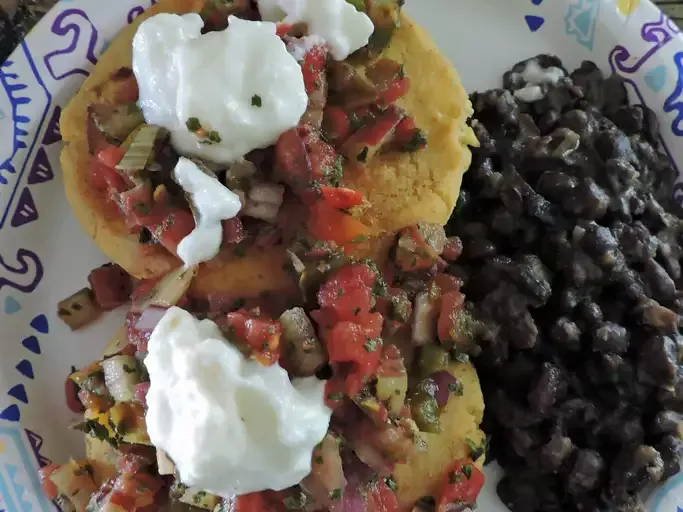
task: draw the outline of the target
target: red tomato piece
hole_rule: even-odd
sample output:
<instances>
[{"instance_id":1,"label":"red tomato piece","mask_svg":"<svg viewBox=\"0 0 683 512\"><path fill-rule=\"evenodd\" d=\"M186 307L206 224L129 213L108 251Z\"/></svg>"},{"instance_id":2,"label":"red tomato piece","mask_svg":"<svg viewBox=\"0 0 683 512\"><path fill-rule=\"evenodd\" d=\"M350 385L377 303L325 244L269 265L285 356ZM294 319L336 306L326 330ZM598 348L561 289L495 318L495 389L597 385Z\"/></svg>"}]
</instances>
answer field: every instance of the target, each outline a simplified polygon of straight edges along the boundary
<instances>
[{"instance_id":1,"label":"red tomato piece","mask_svg":"<svg viewBox=\"0 0 683 512\"><path fill-rule=\"evenodd\" d=\"M125 191L127 187L125 180L115 169L116 165L120 162L123 157L123 152L120 148L110 145L98 152L92 163L90 179L92 184L97 188L105 190L111 190L119 193Z\"/></svg>"},{"instance_id":2,"label":"red tomato piece","mask_svg":"<svg viewBox=\"0 0 683 512\"><path fill-rule=\"evenodd\" d=\"M195 226L195 222L192 214L188 211L177 209L168 209L165 217L160 223L155 219L150 222L146 219L145 225L156 239L172 254L176 254L177 247L181 240L191 233Z\"/></svg>"},{"instance_id":3,"label":"red tomato piece","mask_svg":"<svg viewBox=\"0 0 683 512\"><path fill-rule=\"evenodd\" d=\"M457 237L449 237L442 253L442 257L446 260L451 262L455 261L459 258L462 253L463 249L463 244L461 238Z\"/></svg>"},{"instance_id":4,"label":"red tomato piece","mask_svg":"<svg viewBox=\"0 0 683 512\"><path fill-rule=\"evenodd\" d=\"M380 92L380 101L387 105L392 104L400 98L406 95L410 87L410 80L406 77L397 77L388 84L385 89Z\"/></svg>"},{"instance_id":5,"label":"red tomato piece","mask_svg":"<svg viewBox=\"0 0 683 512\"><path fill-rule=\"evenodd\" d=\"M455 463L447 474L441 487L437 503L437 512L449 512L453 504L465 504L469 506L475 505L479 494L485 482L485 478L482 472L469 460L460 460Z\"/></svg>"},{"instance_id":6,"label":"red tomato piece","mask_svg":"<svg viewBox=\"0 0 683 512\"><path fill-rule=\"evenodd\" d=\"M57 498L58 494L58 489L56 485L50 478L51 475L60 468L60 465L52 463L44 467L39 470L39 475L42 487L44 492L48 498L48 499L53 500Z\"/></svg>"},{"instance_id":7,"label":"red tomato piece","mask_svg":"<svg viewBox=\"0 0 683 512\"><path fill-rule=\"evenodd\" d=\"M367 490L366 499L366 512L397 512L400 510L396 494L386 483L383 478L378 478L374 484L371 484Z\"/></svg>"},{"instance_id":8,"label":"red tomato piece","mask_svg":"<svg viewBox=\"0 0 683 512\"><path fill-rule=\"evenodd\" d=\"M251 347L254 352L255 358L264 365L271 365L279 360L281 345L280 347L281 328L279 322L270 319L264 316L260 317L256 317L245 310L241 309L239 311L228 313L222 326L232 331L237 338Z\"/></svg>"},{"instance_id":9,"label":"red tomato piece","mask_svg":"<svg viewBox=\"0 0 683 512\"><path fill-rule=\"evenodd\" d=\"M339 245L343 245L361 237L366 237L372 235L372 230L362 223L350 215L344 213L328 205L322 201L318 201L311 206L309 218L307 224L308 230L312 236L321 241L333 242Z\"/></svg>"},{"instance_id":10,"label":"red tomato piece","mask_svg":"<svg viewBox=\"0 0 683 512\"><path fill-rule=\"evenodd\" d=\"M280 23L276 25L276 33L278 37L282 37L286 35L292 30L293 26L294 25L288 24Z\"/></svg>"},{"instance_id":11,"label":"red tomato piece","mask_svg":"<svg viewBox=\"0 0 683 512\"><path fill-rule=\"evenodd\" d=\"M257 492L236 497L234 503L233 512L270 512L269 504L263 492Z\"/></svg>"},{"instance_id":12,"label":"red tomato piece","mask_svg":"<svg viewBox=\"0 0 683 512\"><path fill-rule=\"evenodd\" d=\"M441 342L455 341L458 331L458 326L464 302L464 295L458 291L453 291L448 293L443 294L441 298L441 308L438 320L438 337Z\"/></svg>"},{"instance_id":13,"label":"red tomato piece","mask_svg":"<svg viewBox=\"0 0 683 512\"><path fill-rule=\"evenodd\" d=\"M452 275L443 273L438 273L434 278L434 283L438 286L442 293L459 292L462 285L462 281L458 278Z\"/></svg>"},{"instance_id":14,"label":"red tomato piece","mask_svg":"<svg viewBox=\"0 0 683 512\"><path fill-rule=\"evenodd\" d=\"M312 165L303 139L296 129L290 129L282 134L278 139L275 146L275 160L274 167L276 175L279 179L294 189L298 189L308 187L313 178Z\"/></svg>"},{"instance_id":15,"label":"red tomato piece","mask_svg":"<svg viewBox=\"0 0 683 512\"><path fill-rule=\"evenodd\" d=\"M398 125L395 130L393 139L394 145L399 146L403 146L406 144L410 143L412 139L417 128L415 121L412 117L405 117Z\"/></svg>"},{"instance_id":16,"label":"red tomato piece","mask_svg":"<svg viewBox=\"0 0 683 512\"><path fill-rule=\"evenodd\" d=\"M222 242L223 246L231 244L237 244L243 241L246 236L242 222L239 218L235 217L236 218L229 219L222 221L223 234L223 238Z\"/></svg>"},{"instance_id":17,"label":"red tomato piece","mask_svg":"<svg viewBox=\"0 0 683 512\"><path fill-rule=\"evenodd\" d=\"M306 91L309 95L320 88L324 79L327 50L324 46L313 46L306 54L302 63L302 70Z\"/></svg>"},{"instance_id":18,"label":"red tomato piece","mask_svg":"<svg viewBox=\"0 0 683 512\"><path fill-rule=\"evenodd\" d=\"M351 123L348 115L342 108L334 106L327 106L324 111L323 124L323 131L329 140L333 141L340 144L350 136L351 132Z\"/></svg>"},{"instance_id":19,"label":"red tomato piece","mask_svg":"<svg viewBox=\"0 0 683 512\"><path fill-rule=\"evenodd\" d=\"M342 163L338 154L335 148L321 138L319 130L309 130L303 137L304 144L310 160L312 177L312 181L317 181L321 183L338 183L342 175Z\"/></svg>"},{"instance_id":20,"label":"red tomato piece","mask_svg":"<svg viewBox=\"0 0 683 512\"><path fill-rule=\"evenodd\" d=\"M360 205L362 203L363 199L362 193L351 189L340 187L321 186L320 189L323 199L332 207L338 209L345 209Z\"/></svg>"}]
</instances>

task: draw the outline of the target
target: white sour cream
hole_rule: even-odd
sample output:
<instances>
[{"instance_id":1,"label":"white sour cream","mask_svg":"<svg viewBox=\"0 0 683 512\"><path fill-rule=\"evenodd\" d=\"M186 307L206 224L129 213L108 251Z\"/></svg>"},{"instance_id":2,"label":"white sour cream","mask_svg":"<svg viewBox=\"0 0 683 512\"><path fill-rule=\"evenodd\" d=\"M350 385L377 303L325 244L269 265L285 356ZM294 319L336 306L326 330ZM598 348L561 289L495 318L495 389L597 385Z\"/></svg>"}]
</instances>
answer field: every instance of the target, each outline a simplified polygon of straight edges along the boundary
<instances>
[{"instance_id":1,"label":"white sour cream","mask_svg":"<svg viewBox=\"0 0 683 512\"><path fill-rule=\"evenodd\" d=\"M202 34L203 21L197 13L179 15L162 13L145 20L137 30L133 43L133 68L140 90L139 104L147 122L165 127L171 132L172 144L179 153L199 157L219 163L231 163L252 150L273 145L284 131L296 126L306 109L308 100L300 66L288 52L285 45L275 32L274 23L246 21L230 16L227 30ZM187 121L195 117L203 129L219 136L212 142L200 138L188 129Z\"/></svg>"},{"instance_id":2,"label":"white sour cream","mask_svg":"<svg viewBox=\"0 0 683 512\"><path fill-rule=\"evenodd\" d=\"M535 59L531 59L527 63L521 75L525 82L532 85L539 85L543 84L556 85L560 79L565 78L565 73L561 68L555 67L542 68Z\"/></svg>"},{"instance_id":3,"label":"white sour cream","mask_svg":"<svg viewBox=\"0 0 683 512\"><path fill-rule=\"evenodd\" d=\"M313 377L290 382L287 372L278 365L266 367L255 361L245 359L240 352L224 339L215 323L209 320L198 321L182 309L175 307L168 310L151 335L145 364L149 372L151 383L147 398L148 409L146 419L149 436L153 444L168 454L174 463L184 484L224 497L269 489L280 490L297 484L310 473L312 450L326 435L332 411L324 405L324 382Z\"/></svg>"},{"instance_id":4,"label":"white sour cream","mask_svg":"<svg viewBox=\"0 0 683 512\"><path fill-rule=\"evenodd\" d=\"M320 37L326 42L332 56L335 60L344 61L349 55L367 44L374 30L374 25L368 16L364 13L357 11L355 7L345 0L257 0L260 14L264 20L289 24L306 23L310 34Z\"/></svg>"},{"instance_id":5,"label":"white sour cream","mask_svg":"<svg viewBox=\"0 0 683 512\"><path fill-rule=\"evenodd\" d=\"M237 215L242 206L239 196L234 193L222 184L216 178L205 173L191 160L181 156L173 172L173 178L189 196L195 208L196 220L196 225L192 232L181 240L177 248L178 257L184 262L187 268L212 259L219 253L222 242L222 220L231 219Z\"/></svg>"}]
</instances>

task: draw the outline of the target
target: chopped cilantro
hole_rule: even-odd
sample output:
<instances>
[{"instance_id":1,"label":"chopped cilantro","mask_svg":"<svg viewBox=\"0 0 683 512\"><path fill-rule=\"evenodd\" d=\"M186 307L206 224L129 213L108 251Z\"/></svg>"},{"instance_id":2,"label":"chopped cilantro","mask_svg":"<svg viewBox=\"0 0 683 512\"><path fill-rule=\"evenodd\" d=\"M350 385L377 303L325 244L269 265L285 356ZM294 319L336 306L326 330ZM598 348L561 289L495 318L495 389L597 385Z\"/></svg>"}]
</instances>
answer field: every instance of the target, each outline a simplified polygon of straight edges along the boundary
<instances>
[{"instance_id":1,"label":"chopped cilantro","mask_svg":"<svg viewBox=\"0 0 683 512\"><path fill-rule=\"evenodd\" d=\"M191 117L187 119L186 124L187 129L191 132L195 132L201 129L201 124L198 118L196 117Z\"/></svg>"},{"instance_id":2,"label":"chopped cilantro","mask_svg":"<svg viewBox=\"0 0 683 512\"><path fill-rule=\"evenodd\" d=\"M369 151L369 149L366 145L356 156L356 158L359 162L363 163L367 162L368 155Z\"/></svg>"},{"instance_id":3,"label":"chopped cilantro","mask_svg":"<svg viewBox=\"0 0 683 512\"><path fill-rule=\"evenodd\" d=\"M344 293L345 293L343 288L340 288L337 293L336 295L337 297L338 298L344 295Z\"/></svg>"},{"instance_id":4,"label":"chopped cilantro","mask_svg":"<svg viewBox=\"0 0 683 512\"><path fill-rule=\"evenodd\" d=\"M469 479L471 478L472 474L472 466L468 464L462 466L462 473Z\"/></svg>"},{"instance_id":5,"label":"chopped cilantro","mask_svg":"<svg viewBox=\"0 0 683 512\"><path fill-rule=\"evenodd\" d=\"M364 345L365 350L368 352L374 352L376 351L378 347L379 341L378 339L368 339Z\"/></svg>"},{"instance_id":6,"label":"chopped cilantro","mask_svg":"<svg viewBox=\"0 0 683 512\"><path fill-rule=\"evenodd\" d=\"M457 395L458 396L462 396L463 394L463 387L462 383L458 380L456 380L456 382L448 384L448 389L449 393L453 393Z\"/></svg>"},{"instance_id":7,"label":"chopped cilantro","mask_svg":"<svg viewBox=\"0 0 683 512\"><path fill-rule=\"evenodd\" d=\"M449 472L448 479L450 484L454 484L460 481L462 476L454 471L450 471L452 472Z\"/></svg>"},{"instance_id":8,"label":"chopped cilantro","mask_svg":"<svg viewBox=\"0 0 683 512\"><path fill-rule=\"evenodd\" d=\"M317 456L314 458L314 462L317 464L322 464L323 462L323 457L321 456Z\"/></svg>"},{"instance_id":9,"label":"chopped cilantro","mask_svg":"<svg viewBox=\"0 0 683 512\"><path fill-rule=\"evenodd\" d=\"M330 400L337 401L339 401L343 399L344 397L343 393L339 392L332 392L334 393L329 393L327 398Z\"/></svg>"},{"instance_id":10,"label":"chopped cilantro","mask_svg":"<svg viewBox=\"0 0 683 512\"><path fill-rule=\"evenodd\" d=\"M359 235L351 240L352 243L361 243L369 240L369 237L366 235Z\"/></svg>"},{"instance_id":11,"label":"chopped cilantro","mask_svg":"<svg viewBox=\"0 0 683 512\"><path fill-rule=\"evenodd\" d=\"M262 107L262 98L258 95L253 95L251 99L251 105L259 108Z\"/></svg>"},{"instance_id":12,"label":"chopped cilantro","mask_svg":"<svg viewBox=\"0 0 683 512\"><path fill-rule=\"evenodd\" d=\"M217 131L210 131L208 135L208 140L213 143L220 143L222 139Z\"/></svg>"},{"instance_id":13,"label":"chopped cilantro","mask_svg":"<svg viewBox=\"0 0 683 512\"><path fill-rule=\"evenodd\" d=\"M425 147L427 143L427 138L423 131L419 129L415 129L414 133L410 140L405 144L403 145L402 150L405 152L414 152L419 150Z\"/></svg>"},{"instance_id":14,"label":"chopped cilantro","mask_svg":"<svg viewBox=\"0 0 683 512\"><path fill-rule=\"evenodd\" d=\"M193 503L195 504L199 504L205 499L206 495L206 491L200 490L195 493L193 497Z\"/></svg>"},{"instance_id":15,"label":"chopped cilantro","mask_svg":"<svg viewBox=\"0 0 683 512\"><path fill-rule=\"evenodd\" d=\"M384 477L384 480L387 486L395 493L397 492L397 485L395 480L392 475L387 477Z\"/></svg>"},{"instance_id":16,"label":"chopped cilantro","mask_svg":"<svg viewBox=\"0 0 683 512\"><path fill-rule=\"evenodd\" d=\"M330 499L331 499L336 501L341 499L342 495L342 488L338 488L333 490L329 492Z\"/></svg>"},{"instance_id":17,"label":"chopped cilantro","mask_svg":"<svg viewBox=\"0 0 683 512\"><path fill-rule=\"evenodd\" d=\"M122 369L123 367L124 372L129 373L137 373L137 369L136 367L132 367L126 364L123 364Z\"/></svg>"}]
</instances>

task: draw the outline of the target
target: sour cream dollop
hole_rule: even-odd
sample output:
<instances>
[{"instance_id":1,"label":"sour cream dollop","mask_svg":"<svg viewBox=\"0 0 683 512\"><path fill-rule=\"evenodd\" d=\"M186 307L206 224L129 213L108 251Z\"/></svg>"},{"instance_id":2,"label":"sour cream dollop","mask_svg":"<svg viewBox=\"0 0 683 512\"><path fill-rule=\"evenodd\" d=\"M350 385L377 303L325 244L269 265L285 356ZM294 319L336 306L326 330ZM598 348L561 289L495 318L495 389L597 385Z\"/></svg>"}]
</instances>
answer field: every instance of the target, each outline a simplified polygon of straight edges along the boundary
<instances>
[{"instance_id":1,"label":"sour cream dollop","mask_svg":"<svg viewBox=\"0 0 683 512\"><path fill-rule=\"evenodd\" d=\"M370 19L365 13L357 11L355 7L345 0L257 0L260 14L264 20L289 24L306 23L310 34L319 37L326 42L332 56L335 60L344 61L349 55L367 44L374 30L374 25Z\"/></svg>"},{"instance_id":2,"label":"sour cream dollop","mask_svg":"<svg viewBox=\"0 0 683 512\"><path fill-rule=\"evenodd\" d=\"M181 240L177 248L177 256L189 267L212 259L219 253L222 242L222 220L231 219L237 215L242 206L239 196L227 188L214 177L202 171L194 161L181 156L173 172L173 178L189 196L195 209L196 219L196 225L192 232Z\"/></svg>"},{"instance_id":3,"label":"sour cream dollop","mask_svg":"<svg viewBox=\"0 0 683 512\"><path fill-rule=\"evenodd\" d=\"M232 163L252 150L272 146L283 132L296 126L306 110L308 100L300 66L288 52L284 43L276 34L275 23L242 20L231 16L227 30L202 34L203 22L198 13L179 15L162 13L145 20L137 30L133 43L133 68L140 90L139 104L147 122L165 127L171 132L172 144L179 153L203 158L219 163ZM187 127L200 126L205 132L215 134L211 139L201 138Z\"/></svg>"},{"instance_id":4,"label":"sour cream dollop","mask_svg":"<svg viewBox=\"0 0 683 512\"><path fill-rule=\"evenodd\" d=\"M224 497L269 489L280 490L297 484L310 473L312 450L326 435L332 411L324 405L324 383L314 377L290 381L287 372L278 365L266 367L255 361L245 359L239 351L223 338L216 324L209 320L198 321L189 313L174 306L167 311L151 335L145 364L149 372L151 384L146 398L148 407L146 418L148 433L153 444L168 454L176 466L182 483Z\"/></svg>"}]
</instances>

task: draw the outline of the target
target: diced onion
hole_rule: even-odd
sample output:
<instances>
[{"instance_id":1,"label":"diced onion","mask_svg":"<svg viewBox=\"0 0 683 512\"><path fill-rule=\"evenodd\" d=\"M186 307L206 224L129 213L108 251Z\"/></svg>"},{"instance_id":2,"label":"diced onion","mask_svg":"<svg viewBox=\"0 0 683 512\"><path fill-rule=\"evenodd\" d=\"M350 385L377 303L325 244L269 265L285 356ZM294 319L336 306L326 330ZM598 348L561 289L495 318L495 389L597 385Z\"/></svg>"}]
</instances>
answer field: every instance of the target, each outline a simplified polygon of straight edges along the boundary
<instances>
[{"instance_id":1,"label":"diced onion","mask_svg":"<svg viewBox=\"0 0 683 512\"><path fill-rule=\"evenodd\" d=\"M168 309L156 307L147 307L142 313L135 326L136 329L140 331L152 331L163 317L167 310Z\"/></svg>"},{"instance_id":2,"label":"diced onion","mask_svg":"<svg viewBox=\"0 0 683 512\"><path fill-rule=\"evenodd\" d=\"M187 269L183 267L179 267L167 275L158 283L154 287L150 293L140 301L133 303L131 310L134 313L140 313L150 307L155 306L161 308L169 308L177 304L180 299L185 295L196 273L196 267L191 267Z\"/></svg>"},{"instance_id":3,"label":"diced onion","mask_svg":"<svg viewBox=\"0 0 683 512\"><path fill-rule=\"evenodd\" d=\"M412 331L412 340L417 345L423 345L436 339L436 318L437 310L435 302L431 298L429 293L425 291L418 294L415 300L414 309L414 313Z\"/></svg>"},{"instance_id":4,"label":"diced onion","mask_svg":"<svg viewBox=\"0 0 683 512\"><path fill-rule=\"evenodd\" d=\"M101 362L104 373L105 385L116 402L125 402L135 400L136 385L139 381L139 372L137 369L137 362L135 358L131 356L114 356Z\"/></svg>"}]
</instances>

